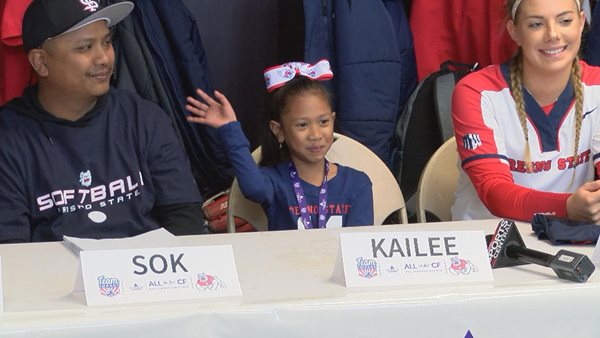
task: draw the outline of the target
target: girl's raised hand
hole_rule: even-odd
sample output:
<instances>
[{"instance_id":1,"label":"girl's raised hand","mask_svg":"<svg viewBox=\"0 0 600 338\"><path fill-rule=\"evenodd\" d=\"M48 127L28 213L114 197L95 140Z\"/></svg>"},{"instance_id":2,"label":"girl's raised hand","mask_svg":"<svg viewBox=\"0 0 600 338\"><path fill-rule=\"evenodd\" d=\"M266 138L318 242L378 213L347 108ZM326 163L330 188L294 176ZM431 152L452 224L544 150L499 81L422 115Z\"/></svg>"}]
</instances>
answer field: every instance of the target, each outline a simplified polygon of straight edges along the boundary
<instances>
[{"instance_id":1,"label":"girl's raised hand","mask_svg":"<svg viewBox=\"0 0 600 338\"><path fill-rule=\"evenodd\" d=\"M204 102L199 101L192 97L187 96L187 102L186 109L193 114L186 118L189 122L200 123L216 128L231 122L236 121L236 116L232 106L224 95L218 91L215 90L214 95L217 100L215 100L200 89L197 89L197 93Z\"/></svg>"}]
</instances>

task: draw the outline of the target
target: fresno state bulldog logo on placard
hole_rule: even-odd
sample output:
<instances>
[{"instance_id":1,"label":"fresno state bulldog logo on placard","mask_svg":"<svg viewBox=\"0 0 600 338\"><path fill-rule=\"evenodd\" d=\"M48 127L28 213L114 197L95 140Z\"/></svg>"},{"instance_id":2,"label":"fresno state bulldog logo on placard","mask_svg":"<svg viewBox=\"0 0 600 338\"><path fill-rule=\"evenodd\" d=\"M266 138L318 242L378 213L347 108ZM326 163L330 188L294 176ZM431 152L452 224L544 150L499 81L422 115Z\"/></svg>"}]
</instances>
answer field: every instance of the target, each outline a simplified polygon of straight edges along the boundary
<instances>
[{"instance_id":1,"label":"fresno state bulldog logo on placard","mask_svg":"<svg viewBox=\"0 0 600 338\"><path fill-rule=\"evenodd\" d=\"M462 274L467 275L471 273L472 272L477 272L478 268L468 260L466 260L462 259L457 256L451 258L451 263L449 269L450 273L454 275L457 275Z\"/></svg>"},{"instance_id":2,"label":"fresno state bulldog logo on placard","mask_svg":"<svg viewBox=\"0 0 600 338\"><path fill-rule=\"evenodd\" d=\"M228 286L216 276L211 275L204 273L199 273L195 284L195 288L201 291L211 290L212 291L216 290L220 288L225 288Z\"/></svg>"}]
</instances>

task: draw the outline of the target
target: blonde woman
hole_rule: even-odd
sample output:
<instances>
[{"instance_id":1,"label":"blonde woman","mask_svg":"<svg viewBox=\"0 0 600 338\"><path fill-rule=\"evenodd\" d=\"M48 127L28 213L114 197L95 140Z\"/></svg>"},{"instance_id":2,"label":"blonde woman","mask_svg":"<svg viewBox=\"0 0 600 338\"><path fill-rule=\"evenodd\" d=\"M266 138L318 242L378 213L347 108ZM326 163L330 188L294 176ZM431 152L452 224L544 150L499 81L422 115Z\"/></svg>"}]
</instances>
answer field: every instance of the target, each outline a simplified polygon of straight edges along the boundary
<instances>
[{"instance_id":1,"label":"blonde woman","mask_svg":"<svg viewBox=\"0 0 600 338\"><path fill-rule=\"evenodd\" d=\"M590 66L577 58L585 19L578 0L508 0L506 4L507 30L519 47L513 58L506 64L491 66L465 77L457 86L453 96L453 120L462 169L453 209L453 219L475 219L499 217L530 221L535 213L540 213L577 220L600 223L600 182L593 179L599 173L600 139L600 68Z\"/></svg>"}]
</instances>

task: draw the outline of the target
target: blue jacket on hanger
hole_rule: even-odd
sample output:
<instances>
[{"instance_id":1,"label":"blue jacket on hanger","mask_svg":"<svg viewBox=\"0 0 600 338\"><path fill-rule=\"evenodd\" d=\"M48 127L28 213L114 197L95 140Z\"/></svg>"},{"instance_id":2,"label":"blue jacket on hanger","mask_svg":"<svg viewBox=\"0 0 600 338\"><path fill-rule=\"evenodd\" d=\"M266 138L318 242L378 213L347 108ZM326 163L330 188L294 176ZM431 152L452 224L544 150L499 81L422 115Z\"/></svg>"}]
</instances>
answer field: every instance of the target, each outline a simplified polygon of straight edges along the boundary
<instances>
[{"instance_id":1,"label":"blue jacket on hanger","mask_svg":"<svg viewBox=\"0 0 600 338\"><path fill-rule=\"evenodd\" d=\"M166 93L170 107L162 107L172 114L172 119L188 155L198 185L203 196L210 196L229 187L233 176L231 168L224 153L218 148L216 133L212 128L203 125L190 123L185 119L188 114L185 108L187 96L194 95L196 88L200 88L211 94L213 89L209 75L207 60L195 18L181 0L162 1L158 0L137 0L132 15L139 23L145 35L147 47L151 52L154 63L162 88ZM121 48L128 48L125 44Z\"/></svg>"},{"instance_id":2,"label":"blue jacket on hanger","mask_svg":"<svg viewBox=\"0 0 600 338\"><path fill-rule=\"evenodd\" d=\"M305 60L312 63L324 58L330 59L334 73L332 84L335 102L336 118L336 127L340 132L353 138L366 145L389 165L390 159L391 141L394 131L394 126L404 105L417 83L417 78L412 36L402 0L304 0L305 28Z\"/></svg>"}]
</instances>

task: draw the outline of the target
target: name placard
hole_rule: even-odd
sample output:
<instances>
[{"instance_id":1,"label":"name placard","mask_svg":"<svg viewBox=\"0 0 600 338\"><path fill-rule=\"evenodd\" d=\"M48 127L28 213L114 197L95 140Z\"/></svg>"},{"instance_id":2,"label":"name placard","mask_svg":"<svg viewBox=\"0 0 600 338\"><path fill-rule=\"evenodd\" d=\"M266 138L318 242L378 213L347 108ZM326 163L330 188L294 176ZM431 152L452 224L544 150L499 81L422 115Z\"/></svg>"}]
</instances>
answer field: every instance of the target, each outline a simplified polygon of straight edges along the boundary
<instances>
[{"instance_id":1,"label":"name placard","mask_svg":"<svg viewBox=\"0 0 600 338\"><path fill-rule=\"evenodd\" d=\"M599 270L600 268L600 237L599 237L595 246L590 260L591 260L597 270Z\"/></svg>"},{"instance_id":2,"label":"name placard","mask_svg":"<svg viewBox=\"0 0 600 338\"><path fill-rule=\"evenodd\" d=\"M338 253L338 265L343 266L343 276L346 287L353 287L407 285L438 284L477 282L492 282L493 278L483 231L420 231L416 232L396 232L340 233L340 249Z\"/></svg>"},{"instance_id":3,"label":"name placard","mask_svg":"<svg viewBox=\"0 0 600 338\"><path fill-rule=\"evenodd\" d=\"M4 312L3 311L3 295L2 278L2 265L1 256L0 258L0 313Z\"/></svg>"},{"instance_id":4,"label":"name placard","mask_svg":"<svg viewBox=\"0 0 600 338\"><path fill-rule=\"evenodd\" d=\"M102 305L186 299L195 299L238 296L242 295L234 259L233 251L230 245L213 246L175 247L168 248L82 251L80 255L84 289L88 305Z\"/></svg>"}]
</instances>

